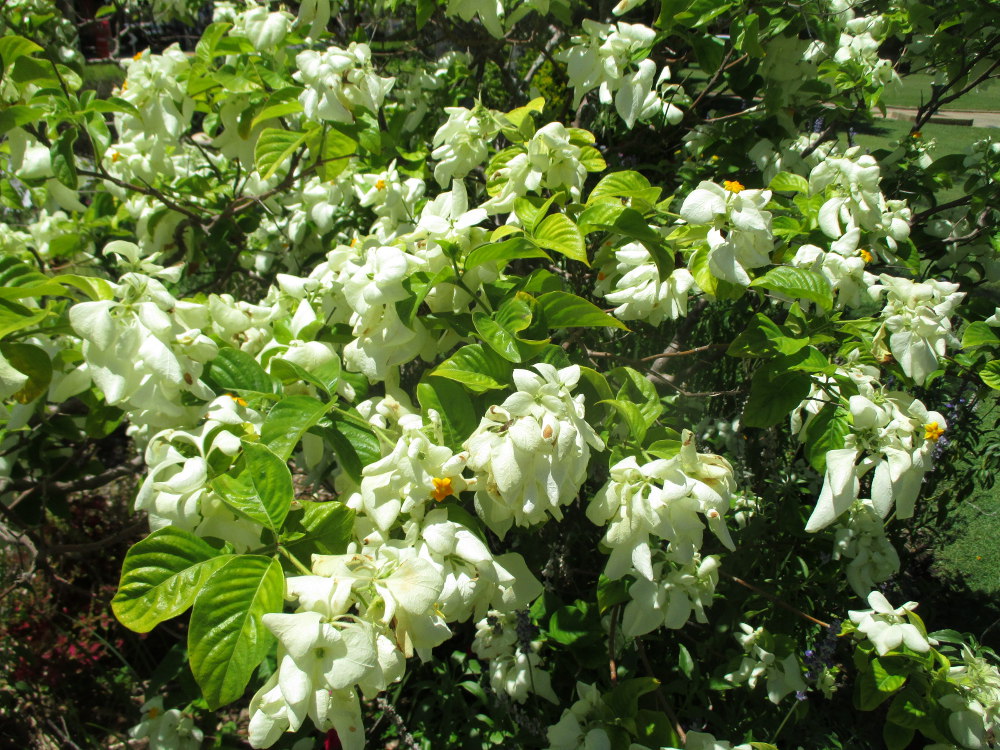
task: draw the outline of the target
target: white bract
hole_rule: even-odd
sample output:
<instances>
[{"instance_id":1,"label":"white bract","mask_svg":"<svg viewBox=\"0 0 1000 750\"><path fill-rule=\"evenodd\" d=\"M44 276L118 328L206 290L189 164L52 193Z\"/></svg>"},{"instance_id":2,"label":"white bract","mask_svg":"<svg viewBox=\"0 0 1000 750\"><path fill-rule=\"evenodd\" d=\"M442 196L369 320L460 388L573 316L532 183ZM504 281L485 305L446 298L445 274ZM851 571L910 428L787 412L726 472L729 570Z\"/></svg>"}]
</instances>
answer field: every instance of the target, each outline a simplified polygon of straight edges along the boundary
<instances>
[{"instance_id":1,"label":"white bract","mask_svg":"<svg viewBox=\"0 0 1000 750\"><path fill-rule=\"evenodd\" d=\"M889 348L905 373L918 384L923 384L930 373L938 369L939 360L945 356L948 341L952 339L950 318L965 295L956 284L933 279L923 282L882 274L879 278L882 282L875 292L886 292L886 302L882 313L884 330L889 334Z\"/></svg>"},{"instance_id":2,"label":"white bract","mask_svg":"<svg viewBox=\"0 0 1000 750\"><path fill-rule=\"evenodd\" d=\"M584 418L583 396L570 394L580 379L580 367L572 366L560 370L541 362L534 367L537 373L527 370L514 370L513 377L517 391L498 406L492 406L464 445L469 455L468 467L477 474L476 509L485 524L502 537L512 525L527 526L542 523L550 516L558 520L562 518L562 507L573 501L585 479L591 448L601 450L604 444Z\"/></svg>"},{"instance_id":3,"label":"white bract","mask_svg":"<svg viewBox=\"0 0 1000 750\"><path fill-rule=\"evenodd\" d=\"M869 639L880 657L904 645L911 650L920 653L928 652L932 644L937 646L937 641L928 638L925 632L910 622L908 616L917 606L916 602L908 602L894 609L883 594L874 590L866 597L871 609L865 610L850 611L849 616L859 632Z\"/></svg>"},{"instance_id":4,"label":"white bract","mask_svg":"<svg viewBox=\"0 0 1000 750\"><path fill-rule=\"evenodd\" d=\"M371 66L371 51L367 44L352 42L347 49L331 47L324 51L306 50L295 56L299 70L293 77L307 88L298 98L310 119L347 123L353 123L357 112L377 113L386 95L393 85L395 79L379 77Z\"/></svg>"},{"instance_id":5,"label":"white bract","mask_svg":"<svg viewBox=\"0 0 1000 750\"><path fill-rule=\"evenodd\" d=\"M631 242L613 251L599 272L595 292L602 295L610 304L616 306L614 314L622 320L646 320L652 325L660 325L663 321L685 317L687 310L688 292L694 285L694 279L688 270L683 268L674 269L666 279L661 281L659 271L647 249L637 242Z\"/></svg>"},{"instance_id":6,"label":"white bract","mask_svg":"<svg viewBox=\"0 0 1000 750\"><path fill-rule=\"evenodd\" d=\"M726 181L723 186L704 180L685 199L680 209L681 218L691 226L708 229L704 243L708 248L708 262L711 273L718 278L742 286L750 285L749 270L769 264L774 242L771 230L771 213L763 210L771 197L771 190L745 189L739 182Z\"/></svg>"}]
</instances>

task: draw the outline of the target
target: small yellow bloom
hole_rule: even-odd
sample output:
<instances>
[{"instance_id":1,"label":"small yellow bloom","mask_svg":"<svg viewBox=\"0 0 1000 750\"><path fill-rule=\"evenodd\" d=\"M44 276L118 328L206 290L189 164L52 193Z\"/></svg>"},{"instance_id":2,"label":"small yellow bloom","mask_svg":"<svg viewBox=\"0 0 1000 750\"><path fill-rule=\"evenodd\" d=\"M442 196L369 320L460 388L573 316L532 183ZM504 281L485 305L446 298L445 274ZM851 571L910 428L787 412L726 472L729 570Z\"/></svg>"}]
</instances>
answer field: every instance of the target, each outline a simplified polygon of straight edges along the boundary
<instances>
[{"instance_id":1,"label":"small yellow bloom","mask_svg":"<svg viewBox=\"0 0 1000 750\"><path fill-rule=\"evenodd\" d=\"M227 394L230 398L240 406L247 406L247 401L241 397L237 395L233 394Z\"/></svg>"},{"instance_id":2,"label":"small yellow bloom","mask_svg":"<svg viewBox=\"0 0 1000 750\"><path fill-rule=\"evenodd\" d=\"M924 425L925 435L925 440L934 441L936 442L945 432L944 428L940 427L937 422L932 422Z\"/></svg>"},{"instance_id":3,"label":"small yellow bloom","mask_svg":"<svg viewBox=\"0 0 1000 750\"><path fill-rule=\"evenodd\" d=\"M386 182L382 179L378 179L380 180L377 180L376 185L375 184L376 189L380 191L385 190L386 186Z\"/></svg>"},{"instance_id":4,"label":"small yellow bloom","mask_svg":"<svg viewBox=\"0 0 1000 750\"><path fill-rule=\"evenodd\" d=\"M722 158L717 155L713 155L709 157L709 161L712 163L716 163L720 161L721 159Z\"/></svg>"},{"instance_id":5,"label":"small yellow bloom","mask_svg":"<svg viewBox=\"0 0 1000 750\"><path fill-rule=\"evenodd\" d=\"M862 248L858 250L861 257L865 263L869 263L873 261L873 257L872 253Z\"/></svg>"},{"instance_id":6,"label":"small yellow bloom","mask_svg":"<svg viewBox=\"0 0 1000 750\"><path fill-rule=\"evenodd\" d=\"M918 130L919 131L914 131L911 135L912 138L916 139L920 139L922 136L922 132Z\"/></svg>"},{"instance_id":7,"label":"small yellow bloom","mask_svg":"<svg viewBox=\"0 0 1000 750\"><path fill-rule=\"evenodd\" d=\"M118 151L114 151L111 156L112 162L116 163L121 159L121 155Z\"/></svg>"},{"instance_id":8,"label":"small yellow bloom","mask_svg":"<svg viewBox=\"0 0 1000 750\"><path fill-rule=\"evenodd\" d=\"M147 713L147 718L154 719L158 717L160 713L160 709L156 706L152 706Z\"/></svg>"},{"instance_id":9,"label":"small yellow bloom","mask_svg":"<svg viewBox=\"0 0 1000 750\"><path fill-rule=\"evenodd\" d=\"M126 91L128 88L128 82L126 79L122 84L121 89L122 91Z\"/></svg>"},{"instance_id":10,"label":"small yellow bloom","mask_svg":"<svg viewBox=\"0 0 1000 750\"><path fill-rule=\"evenodd\" d=\"M143 55L143 51L140 51L134 54L132 60L137 61L141 59Z\"/></svg>"},{"instance_id":11,"label":"small yellow bloom","mask_svg":"<svg viewBox=\"0 0 1000 750\"><path fill-rule=\"evenodd\" d=\"M454 494L451 478L446 477L442 478L434 477L432 480L434 487L432 494L433 498L439 502Z\"/></svg>"},{"instance_id":12,"label":"small yellow bloom","mask_svg":"<svg viewBox=\"0 0 1000 750\"><path fill-rule=\"evenodd\" d=\"M737 194L744 190L746 187L739 182L734 180L725 180L723 183L724 188L728 191Z\"/></svg>"}]
</instances>

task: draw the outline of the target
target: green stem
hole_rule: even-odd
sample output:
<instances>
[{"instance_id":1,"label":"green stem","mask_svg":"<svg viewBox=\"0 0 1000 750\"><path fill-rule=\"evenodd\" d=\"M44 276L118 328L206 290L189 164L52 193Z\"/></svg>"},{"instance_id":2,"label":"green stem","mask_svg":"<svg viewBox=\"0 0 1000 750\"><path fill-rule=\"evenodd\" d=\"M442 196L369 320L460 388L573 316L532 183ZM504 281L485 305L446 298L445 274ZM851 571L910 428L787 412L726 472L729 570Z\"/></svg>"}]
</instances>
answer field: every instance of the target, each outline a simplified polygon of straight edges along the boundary
<instances>
[{"instance_id":1,"label":"green stem","mask_svg":"<svg viewBox=\"0 0 1000 750\"><path fill-rule=\"evenodd\" d=\"M285 547L278 545L278 552L285 556L299 571L305 575L313 575L312 571L305 566L289 551Z\"/></svg>"}]
</instances>

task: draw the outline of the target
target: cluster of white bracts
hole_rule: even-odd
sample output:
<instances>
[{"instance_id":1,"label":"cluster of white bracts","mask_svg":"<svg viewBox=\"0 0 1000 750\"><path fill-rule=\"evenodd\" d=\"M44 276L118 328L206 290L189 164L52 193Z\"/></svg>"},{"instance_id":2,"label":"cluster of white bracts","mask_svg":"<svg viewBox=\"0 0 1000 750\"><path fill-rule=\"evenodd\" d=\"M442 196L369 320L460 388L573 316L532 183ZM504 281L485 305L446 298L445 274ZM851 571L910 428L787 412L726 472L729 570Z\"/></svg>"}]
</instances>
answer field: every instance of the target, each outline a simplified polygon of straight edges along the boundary
<instances>
[{"instance_id":1,"label":"cluster of white bracts","mask_svg":"<svg viewBox=\"0 0 1000 750\"><path fill-rule=\"evenodd\" d=\"M644 320L656 326L666 320L673 320L686 315L689 290L694 286L694 279L687 269L677 267L666 279L661 281L658 269L648 251L640 242L630 242L615 250L605 253L607 260L601 265L594 291L615 306L614 314L621 320Z\"/></svg>"}]
</instances>

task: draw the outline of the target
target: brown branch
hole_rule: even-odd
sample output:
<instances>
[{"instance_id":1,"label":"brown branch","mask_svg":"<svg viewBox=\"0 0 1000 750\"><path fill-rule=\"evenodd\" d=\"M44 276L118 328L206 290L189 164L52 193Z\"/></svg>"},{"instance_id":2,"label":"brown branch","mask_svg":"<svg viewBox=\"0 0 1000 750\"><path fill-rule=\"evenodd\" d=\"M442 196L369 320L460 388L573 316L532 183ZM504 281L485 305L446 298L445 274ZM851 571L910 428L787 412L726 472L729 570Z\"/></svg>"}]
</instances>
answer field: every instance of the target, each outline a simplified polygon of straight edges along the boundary
<instances>
[{"instance_id":1,"label":"brown branch","mask_svg":"<svg viewBox=\"0 0 1000 750\"><path fill-rule=\"evenodd\" d=\"M84 543L51 545L44 550L48 553L61 554L79 554L97 551L113 545L130 538L146 526L147 521L146 517L141 517L112 535L102 540Z\"/></svg>"},{"instance_id":2,"label":"brown branch","mask_svg":"<svg viewBox=\"0 0 1000 750\"><path fill-rule=\"evenodd\" d=\"M755 585L722 570L722 575L739 584L763 596L783 608L813 623L821 626L825 628L830 628L830 624L805 613Z\"/></svg>"}]
</instances>

